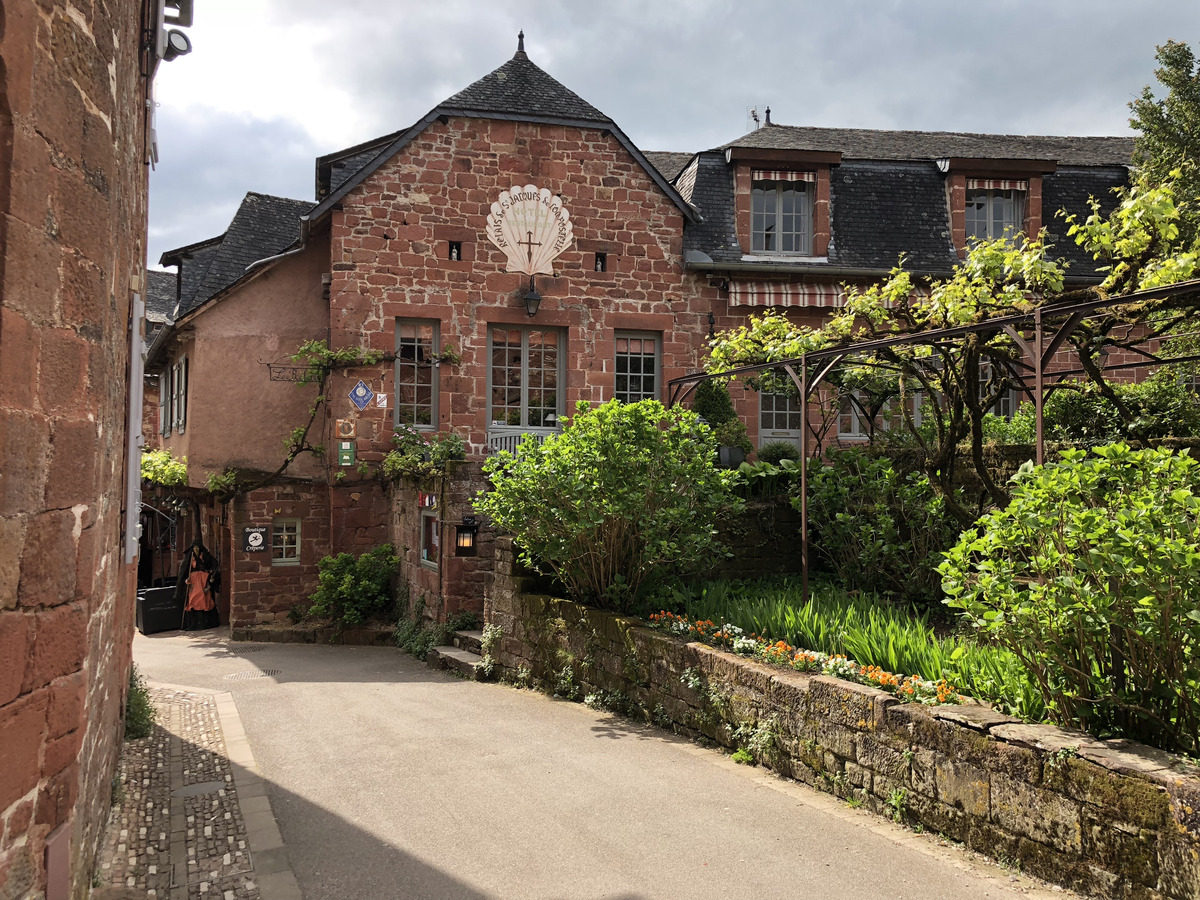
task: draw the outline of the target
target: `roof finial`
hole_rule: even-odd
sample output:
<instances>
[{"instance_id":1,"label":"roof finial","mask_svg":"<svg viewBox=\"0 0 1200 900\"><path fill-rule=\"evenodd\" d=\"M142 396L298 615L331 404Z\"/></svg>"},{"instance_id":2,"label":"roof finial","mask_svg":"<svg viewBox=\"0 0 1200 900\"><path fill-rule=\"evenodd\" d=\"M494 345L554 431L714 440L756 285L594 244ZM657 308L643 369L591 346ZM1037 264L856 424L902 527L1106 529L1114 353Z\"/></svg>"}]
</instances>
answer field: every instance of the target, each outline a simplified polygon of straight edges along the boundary
<instances>
[{"instance_id":1,"label":"roof finial","mask_svg":"<svg viewBox=\"0 0 1200 900\"><path fill-rule=\"evenodd\" d=\"M765 110L765 125L769 126L772 124L770 116L771 115L771 111L768 105Z\"/></svg>"},{"instance_id":2,"label":"roof finial","mask_svg":"<svg viewBox=\"0 0 1200 900\"><path fill-rule=\"evenodd\" d=\"M524 34L522 29L518 36L518 47L514 58L518 58L527 59L527 57L524 46Z\"/></svg>"}]
</instances>

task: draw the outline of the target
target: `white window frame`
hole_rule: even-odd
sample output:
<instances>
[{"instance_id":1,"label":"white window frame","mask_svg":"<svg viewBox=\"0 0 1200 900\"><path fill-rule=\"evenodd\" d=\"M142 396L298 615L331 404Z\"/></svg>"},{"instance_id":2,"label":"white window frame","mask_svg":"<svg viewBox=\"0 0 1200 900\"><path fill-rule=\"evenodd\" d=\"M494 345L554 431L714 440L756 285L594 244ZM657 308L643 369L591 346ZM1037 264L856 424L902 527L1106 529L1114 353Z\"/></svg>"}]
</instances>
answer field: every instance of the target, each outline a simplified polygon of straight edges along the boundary
<instances>
[{"instance_id":1,"label":"white window frame","mask_svg":"<svg viewBox=\"0 0 1200 900\"><path fill-rule=\"evenodd\" d=\"M1009 420L1013 419L1024 397L1024 392L1017 388L1010 388L1006 393L1001 395L991 407L984 412L990 412ZM992 364L990 360L982 360L979 364L979 375L978 382L981 395L984 387L992 375Z\"/></svg>"},{"instance_id":2,"label":"white window frame","mask_svg":"<svg viewBox=\"0 0 1200 900\"><path fill-rule=\"evenodd\" d=\"M751 184L751 252L777 255L812 256L814 224L814 190L811 182L791 181L754 180ZM784 191L793 191L802 196L802 208L797 212L789 214L800 217L801 229L785 231L785 222ZM760 203L764 205L767 195L774 195L774 216L764 208L759 210ZM790 236L795 239L797 249L788 250L780 249L785 239ZM776 247L767 247L773 238Z\"/></svg>"},{"instance_id":3,"label":"white window frame","mask_svg":"<svg viewBox=\"0 0 1200 900\"><path fill-rule=\"evenodd\" d=\"M759 391L759 448L769 442L796 443L802 450L805 431L803 421L799 421L798 427L794 428L790 427L794 417L797 421L803 418L799 397L787 392L779 392ZM784 416L785 427L781 428L776 424L768 426L767 421L768 414L773 420L779 416ZM785 408L782 410L774 408L770 410L765 409L765 402L770 397L773 406L783 399Z\"/></svg>"},{"instance_id":4,"label":"white window frame","mask_svg":"<svg viewBox=\"0 0 1200 900\"><path fill-rule=\"evenodd\" d=\"M271 540L271 566L299 566L301 562L302 534L302 522L300 518L290 517L281 517L272 519ZM293 548L289 548L286 528L291 525L295 525L295 539ZM284 539L280 542L276 542L279 537Z\"/></svg>"},{"instance_id":5,"label":"white window frame","mask_svg":"<svg viewBox=\"0 0 1200 900\"><path fill-rule=\"evenodd\" d=\"M624 403L636 402L644 399L659 400L661 391L661 335L651 332L617 330L614 334L614 386L613 397ZM628 352L624 355L631 359L636 356L644 360L652 357L654 369L651 375L653 388L650 392L629 390L628 378L632 376L630 372L620 373L618 364L622 356L618 348L621 340L632 340L649 341L653 343L653 350L652 354ZM622 392L617 385L617 380L623 373L626 377L626 389ZM645 378L645 372L633 374L632 377Z\"/></svg>"},{"instance_id":6,"label":"white window frame","mask_svg":"<svg viewBox=\"0 0 1200 900\"><path fill-rule=\"evenodd\" d=\"M171 369L158 374L159 396L159 423L158 432L164 437L170 434L172 429L172 384Z\"/></svg>"},{"instance_id":7,"label":"white window frame","mask_svg":"<svg viewBox=\"0 0 1200 900\"><path fill-rule=\"evenodd\" d=\"M435 570L439 569L439 562L441 541L439 517L437 511L421 510L420 517L419 553L420 563L423 567ZM426 537L427 530L426 526L431 520L433 524L432 533L434 537L433 546L429 547Z\"/></svg>"},{"instance_id":8,"label":"white window frame","mask_svg":"<svg viewBox=\"0 0 1200 900\"><path fill-rule=\"evenodd\" d=\"M840 399L842 406L839 410L837 422L837 439L849 441L869 441L873 433L885 433L891 431L893 426L901 424L891 415L894 400L899 397L889 398L878 412L879 418L872 429L865 427L865 420L859 405L852 402L849 395L843 394ZM925 391L912 391L907 396L912 409L913 424L920 428L925 395ZM849 430L843 430L843 420L849 415ZM862 398L862 391L851 391L855 398Z\"/></svg>"},{"instance_id":9,"label":"white window frame","mask_svg":"<svg viewBox=\"0 0 1200 900\"><path fill-rule=\"evenodd\" d=\"M487 420L490 429L501 428L557 428L565 414L566 376L566 361L568 342L568 333L566 329L550 327L493 324L488 327L487 370ZM532 332L557 333L557 347L555 405L553 413L556 421L552 423L544 421L538 425L530 425L529 420L529 337ZM494 334L495 330L506 331L520 331L522 335L520 353L520 423L495 422L493 409L494 375Z\"/></svg>"},{"instance_id":10,"label":"white window frame","mask_svg":"<svg viewBox=\"0 0 1200 900\"><path fill-rule=\"evenodd\" d=\"M176 433L181 435L185 433L187 405L188 360L186 355L178 360L171 369L171 423Z\"/></svg>"},{"instance_id":11,"label":"white window frame","mask_svg":"<svg viewBox=\"0 0 1200 900\"><path fill-rule=\"evenodd\" d=\"M439 382L440 366L434 358L438 352L440 337L440 321L435 319L397 318L395 325L395 350L396 356L394 368L394 407L393 420L395 426L407 425L419 431L437 431L439 424ZM431 358L428 363L431 370L431 393L430 422L426 424L419 424L414 421L408 421L402 417L402 412L406 410L414 412L420 408L420 404L401 404L401 388L400 379L401 369L402 329L407 326L413 330L413 345L418 343L416 336L420 328L426 326L432 326L432 334L430 348ZM411 363L405 359L404 364L416 369L420 367L421 362L414 359Z\"/></svg>"},{"instance_id":12,"label":"white window frame","mask_svg":"<svg viewBox=\"0 0 1200 900\"><path fill-rule=\"evenodd\" d=\"M993 240L1003 237L1014 238L1023 231L1026 202L1026 191L1015 189L972 188L966 191L964 209L964 228L968 243L974 240ZM1000 225L998 234L995 218L995 206L1006 202L1012 202L1012 222L1006 216ZM982 214L972 216L972 206L979 203L979 195L982 195ZM977 225L982 222L982 233Z\"/></svg>"}]
</instances>

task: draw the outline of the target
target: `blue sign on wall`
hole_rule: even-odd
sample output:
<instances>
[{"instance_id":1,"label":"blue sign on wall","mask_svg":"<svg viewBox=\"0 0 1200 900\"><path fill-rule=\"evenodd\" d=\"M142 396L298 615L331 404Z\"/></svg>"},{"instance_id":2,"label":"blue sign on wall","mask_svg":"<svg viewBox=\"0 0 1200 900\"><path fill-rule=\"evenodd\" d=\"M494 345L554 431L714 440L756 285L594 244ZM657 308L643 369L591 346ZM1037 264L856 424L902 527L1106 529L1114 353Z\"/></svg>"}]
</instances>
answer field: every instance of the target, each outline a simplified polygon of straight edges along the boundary
<instances>
[{"instance_id":1,"label":"blue sign on wall","mask_svg":"<svg viewBox=\"0 0 1200 900\"><path fill-rule=\"evenodd\" d=\"M364 410L374 396L374 392L360 379L357 384L352 388L349 395L351 400L360 411Z\"/></svg>"}]
</instances>

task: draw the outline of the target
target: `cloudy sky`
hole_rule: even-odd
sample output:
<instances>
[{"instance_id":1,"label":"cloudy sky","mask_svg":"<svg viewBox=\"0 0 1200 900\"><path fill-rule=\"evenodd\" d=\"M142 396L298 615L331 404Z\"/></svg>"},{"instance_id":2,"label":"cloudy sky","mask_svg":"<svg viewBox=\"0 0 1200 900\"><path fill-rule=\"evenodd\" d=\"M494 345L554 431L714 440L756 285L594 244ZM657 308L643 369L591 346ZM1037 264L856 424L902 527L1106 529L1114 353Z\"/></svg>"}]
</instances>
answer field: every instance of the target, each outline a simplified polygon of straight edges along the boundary
<instances>
[{"instance_id":1,"label":"cloudy sky","mask_svg":"<svg viewBox=\"0 0 1200 900\"><path fill-rule=\"evenodd\" d=\"M1153 80L1155 46L1173 38L1200 47L1200 1L1180 0L835 0L826 3L749 0L327 0L195 0L194 53L162 65L157 79L159 163L151 178L150 261L154 265L162 251L222 233L247 190L305 199L313 197L313 157L408 126L446 98L505 62L515 50L517 30L524 28L530 59L614 119L642 150L696 151L718 145L748 131L748 108L770 106L773 120L782 124L1032 134L1128 134L1128 102Z\"/></svg>"}]
</instances>

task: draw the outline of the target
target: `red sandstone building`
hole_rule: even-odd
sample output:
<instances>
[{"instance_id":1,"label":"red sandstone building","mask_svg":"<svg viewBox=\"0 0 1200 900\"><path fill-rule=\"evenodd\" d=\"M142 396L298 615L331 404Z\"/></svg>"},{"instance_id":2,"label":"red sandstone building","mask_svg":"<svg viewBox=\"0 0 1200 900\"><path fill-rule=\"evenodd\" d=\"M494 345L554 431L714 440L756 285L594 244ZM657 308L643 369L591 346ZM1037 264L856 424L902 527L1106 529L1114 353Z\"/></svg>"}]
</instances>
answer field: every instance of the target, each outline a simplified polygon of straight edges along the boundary
<instances>
[{"instance_id":1,"label":"red sandstone building","mask_svg":"<svg viewBox=\"0 0 1200 900\"><path fill-rule=\"evenodd\" d=\"M484 580L491 567L491 534L483 522L475 557L454 552L487 454L557 430L577 401L666 399L666 382L701 367L710 335L768 307L781 308L799 321L817 322L842 296L841 284L879 279L904 256L909 267L926 276L947 275L972 237L1046 228L1063 235L1057 209L1085 210L1089 194L1107 201L1125 178L1132 142L1121 138L1051 138L800 128L769 124L720 148L693 154L641 152L612 120L542 71L520 49L510 61L435 108L411 128L317 159L315 203L248 194L226 234L163 254L162 263L178 267L176 309L152 348L162 445L188 458L190 485L201 490L212 473L272 473L283 459L283 439L306 420L317 390L289 383L290 355L305 339L382 352L387 362L334 374L310 436L328 450L320 457L304 456L275 483L202 511L203 536L222 559L228 615L236 627L272 621L308 598L321 556L394 542L409 591L440 614L482 606ZM384 486L375 474L397 426L456 433L467 445L467 461L454 476L434 485ZM786 397L749 392L735 398L753 440L800 440L798 414ZM1061 240L1055 252L1071 260L1074 277L1092 281L1093 271L1072 245ZM840 437L856 438L853 416Z\"/></svg>"},{"instance_id":2,"label":"red sandstone building","mask_svg":"<svg viewBox=\"0 0 1200 900\"><path fill-rule=\"evenodd\" d=\"M0 6L0 414L0 898L86 898L110 805L122 736L134 617L140 395L148 165L154 154L150 81L165 52L165 23L184 25L190 0L120 1L5 0Z\"/></svg>"}]
</instances>

